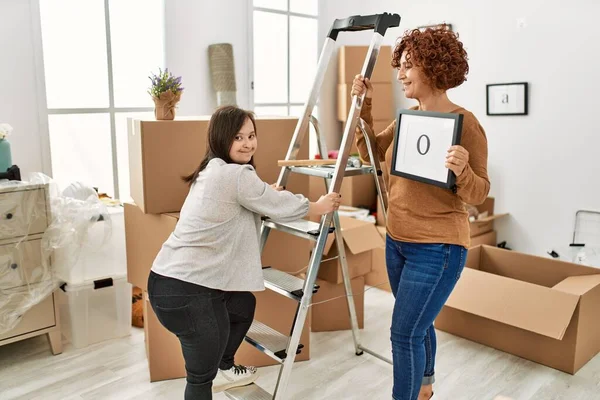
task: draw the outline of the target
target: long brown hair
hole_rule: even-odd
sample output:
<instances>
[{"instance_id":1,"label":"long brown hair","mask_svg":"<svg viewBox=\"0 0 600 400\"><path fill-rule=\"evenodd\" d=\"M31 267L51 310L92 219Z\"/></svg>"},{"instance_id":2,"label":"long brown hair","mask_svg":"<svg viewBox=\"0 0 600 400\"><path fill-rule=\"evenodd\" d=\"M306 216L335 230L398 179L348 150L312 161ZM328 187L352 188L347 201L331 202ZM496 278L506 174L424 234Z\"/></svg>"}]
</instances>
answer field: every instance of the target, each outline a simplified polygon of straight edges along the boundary
<instances>
[{"instance_id":1,"label":"long brown hair","mask_svg":"<svg viewBox=\"0 0 600 400\"><path fill-rule=\"evenodd\" d=\"M224 106L217 109L213 114L209 122L207 136L207 149L203 160L193 173L182 178L187 183L191 186L196 180L200 172L204 170L212 159L219 158L223 160L227 163L235 163L229 156L229 152L235 138L240 131L247 119L250 119L254 127L255 135L256 133L256 124L254 114L250 111L244 110L234 106ZM253 156L248 164L254 166Z\"/></svg>"}]
</instances>

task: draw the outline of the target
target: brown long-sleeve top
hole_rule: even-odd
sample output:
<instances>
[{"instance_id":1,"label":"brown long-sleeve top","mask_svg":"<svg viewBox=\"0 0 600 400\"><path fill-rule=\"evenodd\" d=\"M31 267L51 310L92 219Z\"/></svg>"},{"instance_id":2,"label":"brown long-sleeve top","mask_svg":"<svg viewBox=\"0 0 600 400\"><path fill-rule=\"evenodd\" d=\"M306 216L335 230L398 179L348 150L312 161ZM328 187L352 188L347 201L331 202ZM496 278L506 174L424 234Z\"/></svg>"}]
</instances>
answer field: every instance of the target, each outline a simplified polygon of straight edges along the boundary
<instances>
[{"instance_id":1,"label":"brown long-sleeve top","mask_svg":"<svg viewBox=\"0 0 600 400\"><path fill-rule=\"evenodd\" d=\"M482 204L489 194L490 185L487 169L488 150L485 132L474 115L462 107L451 112L463 114L461 144L469 153L469 161L462 174L456 178L456 193L447 189L389 174L387 185L388 196L387 233L395 240L407 242L457 244L468 248L470 244L470 227L464 203L475 205ZM380 161L386 161L386 168L390 169L393 151L394 134L396 129L396 120L382 132L376 134L377 151ZM365 98L360 117L372 128L373 124L371 99ZM361 158L366 161L370 161L365 139L359 129L357 129L356 142Z\"/></svg>"}]
</instances>

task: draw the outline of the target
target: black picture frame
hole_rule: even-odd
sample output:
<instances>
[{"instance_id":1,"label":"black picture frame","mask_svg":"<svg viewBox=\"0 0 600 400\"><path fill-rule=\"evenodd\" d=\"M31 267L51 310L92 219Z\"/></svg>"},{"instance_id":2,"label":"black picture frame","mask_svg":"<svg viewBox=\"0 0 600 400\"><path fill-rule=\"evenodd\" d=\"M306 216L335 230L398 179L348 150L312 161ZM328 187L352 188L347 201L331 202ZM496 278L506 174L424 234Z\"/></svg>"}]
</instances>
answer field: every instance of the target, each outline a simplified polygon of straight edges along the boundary
<instances>
[{"instance_id":1,"label":"black picture frame","mask_svg":"<svg viewBox=\"0 0 600 400\"><path fill-rule=\"evenodd\" d=\"M439 118L453 120L454 122L451 134L452 134L451 145L459 145L461 141L463 119L463 115L458 113L445 113L404 109L399 109L396 114L397 118L396 130L394 134L392 162L390 168L390 174L412 180L441 187L445 189L454 189L456 182L456 176L453 171L447 169L446 181L442 181L431 179L427 177L414 174L398 170L397 165L399 154L399 149L402 142L400 135L402 131L403 116L418 116L426 118ZM417 151L424 156L429 150L432 141L425 135L421 135L417 143ZM425 153L421 153L420 145L422 137L427 137L426 148ZM445 163L445 159L440 159L440 163ZM445 153L447 149L443 149Z\"/></svg>"},{"instance_id":2,"label":"black picture frame","mask_svg":"<svg viewBox=\"0 0 600 400\"><path fill-rule=\"evenodd\" d=\"M486 114L489 116L507 116L528 115L528 94L529 90L528 86L528 82L514 82L510 83L506 83L486 84ZM516 109L510 110L514 107L509 107L511 99L509 93L514 86L518 89L514 95L518 97L515 100L515 105ZM498 105L495 99L498 95L502 96L502 104L506 98L506 106Z\"/></svg>"}]
</instances>

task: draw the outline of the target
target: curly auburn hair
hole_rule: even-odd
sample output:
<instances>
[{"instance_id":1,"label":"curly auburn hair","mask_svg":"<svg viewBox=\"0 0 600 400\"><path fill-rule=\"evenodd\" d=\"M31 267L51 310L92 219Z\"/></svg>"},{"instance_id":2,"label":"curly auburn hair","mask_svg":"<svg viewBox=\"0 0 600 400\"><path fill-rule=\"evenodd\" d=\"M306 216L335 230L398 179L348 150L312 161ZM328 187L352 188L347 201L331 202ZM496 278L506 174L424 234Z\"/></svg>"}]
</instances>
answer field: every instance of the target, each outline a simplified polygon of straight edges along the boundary
<instances>
[{"instance_id":1,"label":"curly auburn hair","mask_svg":"<svg viewBox=\"0 0 600 400\"><path fill-rule=\"evenodd\" d=\"M406 59L416 66L421 68L426 79L433 88L440 90L447 90L458 86L465 82L469 70L467 54L457 34L443 27L428 28L423 31L416 29L405 32L395 47L391 63L392 67L399 68L402 54L406 51Z\"/></svg>"}]
</instances>

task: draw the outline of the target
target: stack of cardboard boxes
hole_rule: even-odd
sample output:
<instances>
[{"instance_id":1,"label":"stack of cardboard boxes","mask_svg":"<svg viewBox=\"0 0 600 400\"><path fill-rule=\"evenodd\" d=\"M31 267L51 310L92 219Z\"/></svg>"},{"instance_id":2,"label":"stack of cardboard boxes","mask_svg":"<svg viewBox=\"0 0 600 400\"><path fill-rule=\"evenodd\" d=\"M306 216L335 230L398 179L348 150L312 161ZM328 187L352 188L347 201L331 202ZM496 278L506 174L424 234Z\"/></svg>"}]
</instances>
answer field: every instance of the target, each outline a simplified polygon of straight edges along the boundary
<instances>
[{"instance_id":1,"label":"stack of cardboard boxes","mask_svg":"<svg viewBox=\"0 0 600 400\"><path fill-rule=\"evenodd\" d=\"M393 71L391 66L392 50L391 46L381 46L377 61L371 76L370 80L373 85L373 96L372 101L374 106L372 112L375 134L383 131L394 119L394 101L392 81L393 77ZM352 83L356 75L361 73L362 69L369 46L340 46L338 54L338 121L346 122L351 105L351 95ZM356 147L354 147L352 152L357 152Z\"/></svg>"},{"instance_id":2,"label":"stack of cardboard boxes","mask_svg":"<svg viewBox=\"0 0 600 400\"><path fill-rule=\"evenodd\" d=\"M323 261L319 269L317 283L320 287L319 291L313 296L312 317L312 331L317 332L350 329L350 322L341 267L338 256L338 245L334 235L330 235L324 250ZM354 302L360 329L364 326L364 302L365 276L369 274L372 269L372 253L383 245L382 239L373 223L350 218L340 217L343 245L350 277Z\"/></svg>"},{"instance_id":3,"label":"stack of cardboard boxes","mask_svg":"<svg viewBox=\"0 0 600 400\"><path fill-rule=\"evenodd\" d=\"M188 185L180 178L194 171L204 156L209 116L171 121L133 120L129 123L128 139L130 162L131 193L135 204L125 204L125 221L128 277L128 281L144 291L144 322L151 381L185 377L185 370L178 339L160 325L149 304L146 291L149 272L153 262L162 245L173 231L179 218L179 212L188 193ZM280 170L276 163L280 159L284 159L297 122L297 118L260 118L256 120L259 143L255 158L256 171L263 181L275 183ZM263 264L294 274L302 272L308 263L310 255L310 245L308 241L278 232L272 232L263 255ZM267 290L255 293L257 300L256 319L285 334L289 333L298 303ZM259 366L271 365L276 362L244 342L235 358L237 363ZM309 181L307 176L292 175L286 186L291 192L309 195ZM305 346L297 360L307 360L310 356L310 318L304 328L301 343ZM308 158L308 143L306 140L299 153L299 158Z\"/></svg>"},{"instance_id":4,"label":"stack of cardboard boxes","mask_svg":"<svg viewBox=\"0 0 600 400\"><path fill-rule=\"evenodd\" d=\"M125 205L125 222L127 253L128 281L144 291L144 326L151 381L185 377L185 369L178 340L160 324L149 303L147 293L147 280L151 266L162 245L174 230L179 219L179 212L188 193L188 185L180 178L194 171L204 156L209 116L171 121L130 120L128 138L130 161L130 180L133 203ZM332 259L321 264L318 282L320 290L313 298L313 304L300 340L304 347L295 360L301 361L310 359L310 330L327 331L350 329L347 301L344 289L334 236L331 235L325 249L325 259ZM355 304L361 328L364 320L364 275L371 271L373 249L381 248L383 241L373 224L342 217L342 234L350 271ZM266 182L276 182L280 170L276 161L285 158L298 118L258 118L256 122L259 145L254 159L258 175ZM263 266L268 266L299 276L305 272L310 259L312 245L309 241L272 230L262 255ZM289 334L297 306L294 301L267 290L255 293L257 300L256 319L285 334ZM310 180L308 176L292 174L286 188L292 192L303 194L315 202L325 191L324 179ZM366 204L373 205L376 197L373 185L366 191L354 177L346 180L344 196L351 205ZM236 362L246 365L261 366L274 365L275 361L244 342L236 356ZM308 144L306 140L298 155L299 160L308 158ZM367 176L370 183L373 176Z\"/></svg>"}]
</instances>

